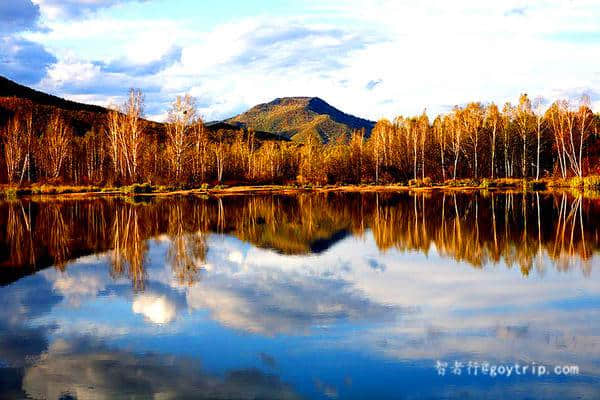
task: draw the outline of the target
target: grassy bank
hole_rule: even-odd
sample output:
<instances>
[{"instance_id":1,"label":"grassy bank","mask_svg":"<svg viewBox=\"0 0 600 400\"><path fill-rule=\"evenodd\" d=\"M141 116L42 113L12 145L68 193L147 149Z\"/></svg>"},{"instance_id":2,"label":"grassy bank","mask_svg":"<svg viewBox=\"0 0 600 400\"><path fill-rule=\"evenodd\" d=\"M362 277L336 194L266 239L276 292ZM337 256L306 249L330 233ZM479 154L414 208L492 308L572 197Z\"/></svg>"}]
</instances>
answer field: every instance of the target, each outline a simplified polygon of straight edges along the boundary
<instances>
[{"instance_id":1,"label":"grassy bank","mask_svg":"<svg viewBox=\"0 0 600 400\"><path fill-rule=\"evenodd\" d=\"M493 191L498 190L539 191L561 189L574 189L584 191L600 191L600 176L591 176L583 178L527 180L519 179L484 179L480 180L466 179L449 180L442 183L431 182L430 178L411 180L406 184L401 183L393 184L325 185L321 186L308 184L270 185L216 185L212 186L205 184L199 187L191 187L156 185L146 183L115 187L83 186L53 185L12 186L0 186L0 196L4 199L11 199L32 196L76 196L99 195L154 196L185 194L209 194L220 195L250 193L260 193L310 191L345 191L350 192L373 191L442 190L488 190Z\"/></svg>"}]
</instances>

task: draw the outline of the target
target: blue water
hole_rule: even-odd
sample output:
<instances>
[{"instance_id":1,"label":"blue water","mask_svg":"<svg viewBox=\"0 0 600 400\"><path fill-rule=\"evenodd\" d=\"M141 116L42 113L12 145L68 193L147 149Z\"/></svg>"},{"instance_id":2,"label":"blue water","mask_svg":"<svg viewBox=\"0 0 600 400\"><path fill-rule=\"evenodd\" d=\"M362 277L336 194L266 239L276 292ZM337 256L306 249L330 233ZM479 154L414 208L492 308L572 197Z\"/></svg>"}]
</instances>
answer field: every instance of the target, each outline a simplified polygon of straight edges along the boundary
<instances>
[{"instance_id":1,"label":"blue water","mask_svg":"<svg viewBox=\"0 0 600 400\"><path fill-rule=\"evenodd\" d=\"M545 253L528 276L501 261L478 268L439 254L434 246L427 253L379 248L368 228L362 235L347 235L318 254L287 255L273 249L261 248L227 234L205 233L207 252L194 283L182 282L175 277L169 252L173 244L169 236L163 235L147 240L144 287L135 287L127 276L116 276L110 272L110 251L70 260L66 268L46 268L0 288L0 390L7 398L109 398L134 397L176 398L453 399L600 399L600 265L596 255L587 261L588 268L558 269ZM478 364L546 366L550 373L497 376L469 374L466 367L470 361ZM551 372L557 366L577 366L579 373L565 376ZM448 363L444 376L435 368L437 362ZM464 364L459 376L453 368L456 361Z\"/></svg>"}]
</instances>

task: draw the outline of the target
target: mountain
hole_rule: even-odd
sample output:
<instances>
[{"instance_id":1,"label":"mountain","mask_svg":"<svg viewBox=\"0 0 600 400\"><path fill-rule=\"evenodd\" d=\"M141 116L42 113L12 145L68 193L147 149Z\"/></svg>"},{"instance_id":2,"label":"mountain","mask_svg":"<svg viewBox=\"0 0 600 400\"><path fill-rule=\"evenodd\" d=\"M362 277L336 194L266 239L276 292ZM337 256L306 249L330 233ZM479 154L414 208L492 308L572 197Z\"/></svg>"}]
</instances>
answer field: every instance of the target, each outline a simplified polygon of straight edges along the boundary
<instances>
[{"instance_id":1,"label":"mountain","mask_svg":"<svg viewBox=\"0 0 600 400\"><path fill-rule=\"evenodd\" d=\"M317 97L286 97L276 99L268 103L260 104L243 113L224 121L228 123L256 130L276 133L296 141L303 141L310 135L314 135L325 143L342 135L349 135L352 131L364 129L367 137L376 123L347 114L339 110Z\"/></svg>"}]
</instances>

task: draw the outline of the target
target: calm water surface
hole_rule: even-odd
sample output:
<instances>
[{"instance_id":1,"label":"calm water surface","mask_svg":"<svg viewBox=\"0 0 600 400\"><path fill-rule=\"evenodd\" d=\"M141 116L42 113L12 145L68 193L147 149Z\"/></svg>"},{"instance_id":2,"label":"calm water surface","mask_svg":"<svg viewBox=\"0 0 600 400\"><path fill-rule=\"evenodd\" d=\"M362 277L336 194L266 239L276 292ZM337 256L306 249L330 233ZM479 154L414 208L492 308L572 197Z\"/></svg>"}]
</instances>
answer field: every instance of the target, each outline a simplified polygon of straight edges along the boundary
<instances>
[{"instance_id":1,"label":"calm water surface","mask_svg":"<svg viewBox=\"0 0 600 400\"><path fill-rule=\"evenodd\" d=\"M600 399L600 202L565 194L404 194L306 194L294 196L245 196L221 198L108 199L55 201L14 201L0 204L0 398L168 398L364 399L368 398L437 399ZM492 376L474 368L487 363L491 366L520 364L530 366L528 373ZM554 374L554 366L578 366L579 374ZM539 365L545 366L549 372L538 377Z\"/></svg>"}]
</instances>

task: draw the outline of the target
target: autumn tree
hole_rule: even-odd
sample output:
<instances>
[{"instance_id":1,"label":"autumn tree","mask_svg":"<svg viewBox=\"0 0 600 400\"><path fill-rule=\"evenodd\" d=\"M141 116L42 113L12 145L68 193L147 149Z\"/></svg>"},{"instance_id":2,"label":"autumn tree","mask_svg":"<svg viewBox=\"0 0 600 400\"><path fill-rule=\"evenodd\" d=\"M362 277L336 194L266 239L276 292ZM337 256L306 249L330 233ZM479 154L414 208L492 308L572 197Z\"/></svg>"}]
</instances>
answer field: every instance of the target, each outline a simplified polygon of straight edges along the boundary
<instances>
[{"instance_id":1,"label":"autumn tree","mask_svg":"<svg viewBox=\"0 0 600 400\"><path fill-rule=\"evenodd\" d=\"M584 169L583 150L588 138L592 132L592 125L594 116L590 108L591 106L591 101L589 95L583 95L576 113L577 145L575 145L575 141L571 138L571 144L573 156L572 157L574 166L574 170L579 177L582 177L584 173Z\"/></svg>"},{"instance_id":2,"label":"autumn tree","mask_svg":"<svg viewBox=\"0 0 600 400\"><path fill-rule=\"evenodd\" d=\"M43 157L40 161L44 168L44 175L51 180L55 180L59 178L71 146L72 140L72 130L65 122L62 116L57 111L53 116L42 139L42 151Z\"/></svg>"},{"instance_id":3,"label":"autumn tree","mask_svg":"<svg viewBox=\"0 0 600 400\"><path fill-rule=\"evenodd\" d=\"M489 132L490 150L490 157L491 155L490 164L491 178L494 179L495 177L495 162L496 150L497 134L500 128L503 121L497 106L493 102L485 109L485 118L484 123L487 128Z\"/></svg>"},{"instance_id":4,"label":"autumn tree","mask_svg":"<svg viewBox=\"0 0 600 400\"><path fill-rule=\"evenodd\" d=\"M519 99L519 104L516 110L515 118L515 122L521 141L522 146L521 161L521 169L522 177L524 178L528 176L528 144L529 144L528 140L535 126L535 118L533 114L531 102L526 94L522 94Z\"/></svg>"},{"instance_id":5,"label":"autumn tree","mask_svg":"<svg viewBox=\"0 0 600 400\"><path fill-rule=\"evenodd\" d=\"M425 149L428 137L429 137L429 120L425 110L419 117L417 121L417 132L421 156L421 169L422 179L425 179Z\"/></svg>"},{"instance_id":6,"label":"autumn tree","mask_svg":"<svg viewBox=\"0 0 600 400\"><path fill-rule=\"evenodd\" d=\"M185 96L177 96L170 109L168 115L166 129L166 154L170 167L171 171L176 182L180 182L184 173L187 169L188 161L190 157L190 151L193 145L196 144L196 149L199 153L200 142L200 138L194 138L194 134L198 135L196 131L198 122L196 106L194 100L190 95L186 94Z\"/></svg>"},{"instance_id":7,"label":"autumn tree","mask_svg":"<svg viewBox=\"0 0 600 400\"><path fill-rule=\"evenodd\" d=\"M193 147L192 168L194 179L197 182L203 183L206 179L210 160L210 154L209 147L210 143L208 133L206 128L200 117L197 117L196 121L192 127Z\"/></svg>"},{"instance_id":8,"label":"autumn tree","mask_svg":"<svg viewBox=\"0 0 600 400\"><path fill-rule=\"evenodd\" d=\"M465 132L473 151L473 175L476 180L478 177L478 169L479 147L481 132L484 120L484 113L480 103L469 103L465 109L459 114L461 116L460 121L461 122L463 131Z\"/></svg>"},{"instance_id":9,"label":"autumn tree","mask_svg":"<svg viewBox=\"0 0 600 400\"><path fill-rule=\"evenodd\" d=\"M315 135L309 134L302 146L300 152L300 156L299 175L298 179L301 183L305 181L317 184L325 183L326 179L326 174L322 166L322 157L323 145L319 139Z\"/></svg>"},{"instance_id":10,"label":"autumn tree","mask_svg":"<svg viewBox=\"0 0 600 400\"><path fill-rule=\"evenodd\" d=\"M451 148L454 158L453 179L455 180L457 177L458 161L462 150L464 130L461 120L463 116L464 111L458 107L455 107L450 121L451 127Z\"/></svg>"},{"instance_id":11,"label":"autumn tree","mask_svg":"<svg viewBox=\"0 0 600 400\"><path fill-rule=\"evenodd\" d=\"M21 139L24 150L24 159L20 175L19 181L21 184L25 176L25 170L27 170L28 176L28 181L31 182L32 160L35 143L35 136L33 124L33 115L31 111L28 111L26 114L23 134Z\"/></svg>"},{"instance_id":12,"label":"autumn tree","mask_svg":"<svg viewBox=\"0 0 600 400\"><path fill-rule=\"evenodd\" d=\"M447 117L437 116L433 123L433 133L436 144L439 146L440 156L440 167L442 175L442 181L446 180L445 156L448 138L448 132L445 125L446 123Z\"/></svg>"},{"instance_id":13,"label":"autumn tree","mask_svg":"<svg viewBox=\"0 0 600 400\"><path fill-rule=\"evenodd\" d=\"M221 129L217 131L216 138L216 142L212 144L213 153L215 158L217 180L220 184L222 182L225 165L227 155L226 146L227 148L226 137L226 132Z\"/></svg>"},{"instance_id":14,"label":"autumn tree","mask_svg":"<svg viewBox=\"0 0 600 400\"><path fill-rule=\"evenodd\" d=\"M140 90L131 89L127 100L124 105L125 123L126 121L124 139L125 143L124 148L125 157L129 178L133 181L138 180L140 154L144 136L145 120L143 120L144 108L144 97Z\"/></svg>"},{"instance_id":15,"label":"autumn tree","mask_svg":"<svg viewBox=\"0 0 600 400\"><path fill-rule=\"evenodd\" d=\"M144 98L141 90L131 89L127 99L123 105L119 108L112 106L107 119L107 137L109 145L114 174L117 181L123 180L128 182L137 181L141 156L141 147L144 140L145 121L143 120L144 108Z\"/></svg>"},{"instance_id":16,"label":"autumn tree","mask_svg":"<svg viewBox=\"0 0 600 400\"><path fill-rule=\"evenodd\" d=\"M565 137L566 123L565 113L569 111L567 106L566 108L562 102L557 101L552 104L545 114L545 118L548 122L553 135L556 156L558 161L560 173L562 178L566 178L567 170L567 160L565 142Z\"/></svg>"},{"instance_id":17,"label":"autumn tree","mask_svg":"<svg viewBox=\"0 0 600 400\"><path fill-rule=\"evenodd\" d=\"M542 141L541 143L542 134L542 130L544 114L543 109L543 98L539 97L534 99L533 110L535 117L536 139L537 139L536 146L536 180L538 180L540 176L540 159L541 149Z\"/></svg>"},{"instance_id":18,"label":"autumn tree","mask_svg":"<svg viewBox=\"0 0 600 400\"><path fill-rule=\"evenodd\" d=\"M375 182L379 183L381 167L385 164L387 156L387 144L389 131L391 127L391 123L387 120L379 120L371 132L369 143L373 157L375 176Z\"/></svg>"},{"instance_id":19,"label":"autumn tree","mask_svg":"<svg viewBox=\"0 0 600 400\"><path fill-rule=\"evenodd\" d=\"M18 175L24 160L26 151L21 140L24 129L22 122L18 117L12 117L9 121L3 132L3 155L5 160L8 183L13 183L18 179Z\"/></svg>"},{"instance_id":20,"label":"autumn tree","mask_svg":"<svg viewBox=\"0 0 600 400\"><path fill-rule=\"evenodd\" d=\"M514 172L514 159L513 138L512 133L513 121L516 110L509 101L503 107L502 119L503 143L504 165L505 177L508 178L513 176Z\"/></svg>"},{"instance_id":21,"label":"autumn tree","mask_svg":"<svg viewBox=\"0 0 600 400\"><path fill-rule=\"evenodd\" d=\"M350 139L348 146L349 146L349 158L350 178L353 183L360 183L362 180L365 173L364 166L365 159L364 152L364 130L361 130L352 132Z\"/></svg>"}]
</instances>

